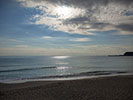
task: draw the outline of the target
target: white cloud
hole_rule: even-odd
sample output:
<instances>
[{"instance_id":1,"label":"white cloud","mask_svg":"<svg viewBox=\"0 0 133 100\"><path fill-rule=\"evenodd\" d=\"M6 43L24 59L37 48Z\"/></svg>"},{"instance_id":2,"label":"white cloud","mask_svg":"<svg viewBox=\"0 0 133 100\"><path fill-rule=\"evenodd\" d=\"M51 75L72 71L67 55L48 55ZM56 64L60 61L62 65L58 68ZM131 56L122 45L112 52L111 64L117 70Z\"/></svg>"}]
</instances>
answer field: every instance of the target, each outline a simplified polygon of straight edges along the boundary
<instances>
[{"instance_id":1,"label":"white cloud","mask_svg":"<svg viewBox=\"0 0 133 100\"><path fill-rule=\"evenodd\" d=\"M19 42L20 43L25 41L22 41L14 39L8 39L8 41L15 42Z\"/></svg>"},{"instance_id":2,"label":"white cloud","mask_svg":"<svg viewBox=\"0 0 133 100\"><path fill-rule=\"evenodd\" d=\"M79 42L83 42L92 41L88 38L75 38L77 39L73 39L70 41Z\"/></svg>"},{"instance_id":3,"label":"white cloud","mask_svg":"<svg viewBox=\"0 0 133 100\"><path fill-rule=\"evenodd\" d=\"M116 27L124 23L127 24L133 24L132 20L133 18L132 14L133 10L132 5L133 7L133 2L130 1L132 0L104 0L100 1L94 0L83 0L81 3L81 0L37 0L39 1L31 0L16 0L20 2L22 6L27 7L33 8L37 9L41 11L41 14L34 15L31 19L34 20L36 20L31 23L38 25L40 24L45 25L50 27L50 29L57 31L61 31L70 33L71 34L75 33L80 34L91 35L95 34L88 31L104 31L117 30L122 34L133 34L133 31L128 30L124 28ZM126 15L127 11L130 14Z\"/></svg>"},{"instance_id":4,"label":"white cloud","mask_svg":"<svg viewBox=\"0 0 133 100\"><path fill-rule=\"evenodd\" d=\"M129 45L129 46L124 45L126 46L120 45L93 45L85 46L77 45L76 47L72 48L35 48L34 46L34 48L30 46L31 47L22 48L24 47L20 48L22 47L6 48L0 48L0 56L8 56L13 55L11 56L22 55L26 55L28 56L33 55L31 56L38 55L42 55L40 56L47 55L111 55L122 54L127 51L133 51L133 46Z\"/></svg>"},{"instance_id":5,"label":"white cloud","mask_svg":"<svg viewBox=\"0 0 133 100\"><path fill-rule=\"evenodd\" d=\"M14 47L19 48L28 48L30 46L26 45L17 45Z\"/></svg>"},{"instance_id":6,"label":"white cloud","mask_svg":"<svg viewBox=\"0 0 133 100\"><path fill-rule=\"evenodd\" d=\"M124 53L125 52L129 51L133 51L133 46L131 45L93 45L85 46L81 45L83 46L77 46L74 48L80 49L80 54L86 55L84 54L91 55L120 55Z\"/></svg>"},{"instance_id":7,"label":"white cloud","mask_svg":"<svg viewBox=\"0 0 133 100\"><path fill-rule=\"evenodd\" d=\"M52 39L54 37L48 36L44 36L41 38L46 39Z\"/></svg>"}]
</instances>

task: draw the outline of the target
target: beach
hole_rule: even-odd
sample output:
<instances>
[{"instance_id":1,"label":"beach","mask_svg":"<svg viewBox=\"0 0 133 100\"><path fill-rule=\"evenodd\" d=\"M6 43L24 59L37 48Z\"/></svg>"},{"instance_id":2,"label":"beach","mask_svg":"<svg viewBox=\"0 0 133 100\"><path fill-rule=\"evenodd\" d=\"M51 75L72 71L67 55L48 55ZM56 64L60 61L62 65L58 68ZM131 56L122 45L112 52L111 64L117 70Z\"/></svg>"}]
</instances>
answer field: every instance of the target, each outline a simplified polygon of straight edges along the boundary
<instances>
[{"instance_id":1,"label":"beach","mask_svg":"<svg viewBox=\"0 0 133 100\"><path fill-rule=\"evenodd\" d=\"M1 83L0 86L0 100L133 100L133 75L122 75L120 76L115 76L105 77L86 79L73 80L69 80L45 81L37 81L21 83L5 84Z\"/></svg>"}]
</instances>

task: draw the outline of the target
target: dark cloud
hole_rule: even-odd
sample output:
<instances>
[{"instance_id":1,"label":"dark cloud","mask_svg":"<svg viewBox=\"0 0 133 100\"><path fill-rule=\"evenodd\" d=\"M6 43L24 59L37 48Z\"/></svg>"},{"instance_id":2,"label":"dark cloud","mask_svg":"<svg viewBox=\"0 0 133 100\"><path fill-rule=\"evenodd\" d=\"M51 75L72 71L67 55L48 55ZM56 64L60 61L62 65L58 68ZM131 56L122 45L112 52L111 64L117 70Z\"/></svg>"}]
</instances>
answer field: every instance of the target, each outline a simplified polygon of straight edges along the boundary
<instances>
[{"instance_id":1,"label":"dark cloud","mask_svg":"<svg viewBox=\"0 0 133 100\"><path fill-rule=\"evenodd\" d=\"M88 24L93 22L93 24L95 20L96 22L96 18L92 17L92 15L88 16L83 16L85 17L81 16L76 16L78 17L68 19L63 22L63 23L67 25L70 24L74 24L79 25L84 24Z\"/></svg>"},{"instance_id":2,"label":"dark cloud","mask_svg":"<svg viewBox=\"0 0 133 100\"><path fill-rule=\"evenodd\" d=\"M120 5L128 6L133 5L133 1L131 0L45 0L47 1L54 4L58 4L72 6L83 8L87 9L86 10L86 16L78 16L74 18L70 18L64 21L63 24L67 25L70 24L75 24L77 25L88 24L92 26L89 28L86 28L81 26L80 28L85 29L90 29L90 28L97 29L103 29L105 27L110 26L114 26L110 23L107 23L103 22L103 23L98 21L95 15L94 17L93 14L100 12L100 11L99 7L101 6L105 6L105 7L109 5L111 3L117 4ZM133 29L131 24L122 24L114 27L121 29L125 31L131 31Z\"/></svg>"},{"instance_id":3,"label":"dark cloud","mask_svg":"<svg viewBox=\"0 0 133 100\"><path fill-rule=\"evenodd\" d=\"M133 0L44 0L46 1L53 4L58 4L71 6L82 7L87 7L87 8L95 6L93 5L98 5L96 6L100 5L101 7L101 5L105 6L109 4L110 3L115 3L123 5L129 5L133 3Z\"/></svg>"},{"instance_id":4,"label":"dark cloud","mask_svg":"<svg viewBox=\"0 0 133 100\"><path fill-rule=\"evenodd\" d=\"M106 27L111 26L111 24L107 23L92 23L91 26L92 29L102 29Z\"/></svg>"},{"instance_id":5,"label":"dark cloud","mask_svg":"<svg viewBox=\"0 0 133 100\"><path fill-rule=\"evenodd\" d=\"M68 25L68 24L76 24L76 25L80 25L80 27L79 28L81 28L81 29L102 29L108 26L111 26L112 24L109 24L109 23L99 23L96 18L94 18L90 16L90 17L76 17L76 18L69 19L64 21L64 25ZM86 28L86 27L84 27L84 25L89 25L90 26L90 28ZM82 25L83 25L83 26Z\"/></svg>"},{"instance_id":6,"label":"dark cloud","mask_svg":"<svg viewBox=\"0 0 133 100\"><path fill-rule=\"evenodd\" d=\"M122 24L115 26L115 27L124 31L126 31L133 32L133 24Z\"/></svg>"},{"instance_id":7,"label":"dark cloud","mask_svg":"<svg viewBox=\"0 0 133 100\"><path fill-rule=\"evenodd\" d=\"M132 5L133 5L133 0L45 0L48 2L53 4L64 5L77 7L83 9L81 8L85 8L86 10L86 12L85 16L78 16L74 18L71 18L64 20L63 24L66 25L72 25L72 24L76 25L80 25L79 28L82 29L86 30L93 29L104 29L104 28L109 26L114 27L119 29L123 31L127 31L132 32L133 30L133 25L131 24L123 24L115 25L113 26L112 23L105 23L106 19L105 18L103 22L99 22L97 16L94 16L94 14L101 12L99 8L102 6L107 7L111 3L115 4L119 6L120 5L128 7ZM88 28L87 26L87 28L83 25L89 25L90 27ZM105 13L110 13L110 11L109 11ZM125 19L125 20L129 20L127 19L129 18ZM112 16L112 14L109 15Z\"/></svg>"}]
</instances>

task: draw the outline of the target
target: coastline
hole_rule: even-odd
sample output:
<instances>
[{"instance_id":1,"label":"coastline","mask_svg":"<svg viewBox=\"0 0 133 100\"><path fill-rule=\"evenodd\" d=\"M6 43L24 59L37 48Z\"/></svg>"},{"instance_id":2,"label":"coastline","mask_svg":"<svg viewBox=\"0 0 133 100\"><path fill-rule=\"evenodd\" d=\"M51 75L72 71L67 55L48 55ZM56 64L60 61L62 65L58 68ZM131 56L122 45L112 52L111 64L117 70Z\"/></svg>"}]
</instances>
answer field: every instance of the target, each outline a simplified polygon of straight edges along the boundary
<instances>
[{"instance_id":1,"label":"coastline","mask_svg":"<svg viewBox=\"0 0 133 100\"><path fill-rule=\"evenodd\" d=\"M133 89L130 87L133 87L133 75L119 75L117 76L103 77L86 79L74 80L64 80L46 81L37 81L21 83L8 84L0 83L0 96L1 100L69 100L67 99L72 100L129 100L133 98L132 92L133 94Z\"/></svg>"},{"instance_id":2,"label":"coastline","mask_svg":"<svg viewBox=\"0 0 133 100\"><path fill-rule=\"evenodd\" d=\"M88 79L94 78L107 77L117 76L124 75L133 75L133 72L119 71L92 71L90 72L85 72L72 74L64 75L49 76L36 77L26 78L25 78L10 80L0 80L0 83L11 84L23 83L27 82L40 81L51 81L66 80L73 80Z\"/></svg>"}]
</instances>

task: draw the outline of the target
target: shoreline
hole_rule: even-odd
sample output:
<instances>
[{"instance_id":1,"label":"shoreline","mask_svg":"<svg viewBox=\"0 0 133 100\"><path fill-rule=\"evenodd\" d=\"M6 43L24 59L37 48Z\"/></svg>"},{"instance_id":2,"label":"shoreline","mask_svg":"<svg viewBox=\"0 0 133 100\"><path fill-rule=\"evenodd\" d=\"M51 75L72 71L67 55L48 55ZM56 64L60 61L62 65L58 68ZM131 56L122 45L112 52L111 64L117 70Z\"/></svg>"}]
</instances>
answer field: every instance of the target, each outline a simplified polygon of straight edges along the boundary
<instances>
[{"instance_id":1,"label":"shoreline","mask_svg":"<svg viewBox=\"0 0 133 100\"><path fill-rule=\"evenodd\" d=\"M1 79L0 83L5 84L16 84L29 82L44 81L61 81L65 80L63 81L68 80L68 81L70 80L74 80L89 79L97 78L106 77L118 76L125 75L133 75L133 73L131 72L117 71L94 71L92 72L85 72L74 74L64 75L50 76L35 77L31 78L24 78L16 80L15 79L13 80L4 80L2 81Z\"/></svg>"},{"instance_id":2,"label":"shoreline","mask_svg":"<svg viewBox=\"0 0 133 100\"><path fill-rule=\"evenodd\" d=\"M1 100L43 100L85 100L129 100L133 98L132 92L133 94L133 89L130 87L133 87L133 75L120 75L118 76L103 77L86 79L74 80L66 80L48 81L36 81L21 83L10 84L6 84L0 83L0 91L1 95L0 96Z\"/></svg>"}]
</instances>

